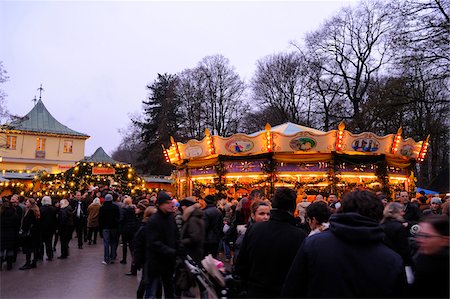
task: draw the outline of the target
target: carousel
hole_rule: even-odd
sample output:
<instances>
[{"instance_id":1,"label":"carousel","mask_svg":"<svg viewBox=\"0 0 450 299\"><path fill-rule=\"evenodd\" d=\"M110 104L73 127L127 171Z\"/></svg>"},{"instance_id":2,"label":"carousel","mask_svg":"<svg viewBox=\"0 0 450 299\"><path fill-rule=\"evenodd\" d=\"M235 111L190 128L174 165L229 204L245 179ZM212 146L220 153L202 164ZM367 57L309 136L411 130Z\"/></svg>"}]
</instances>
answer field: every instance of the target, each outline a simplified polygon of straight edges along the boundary
<instances>
[{"instance_id":1,"label":"carousel","mask_svg":"<svg viewBox=\"0 0 450 299\"><path fill-rule=\"evenodd\" d=\"M319 193L326 195L333 193L340 195L356 187L378 191L391 195L400 190L414 190L415 180L413 170L415 163L423 161L426 155L429 136L423 141L416 142L411 138L403 139L401 127L396 134L381 136L368 132L353 134L345 129L345 124L341 123L336 130L325 132L292 123L286 123L275 127L266 124L265 130L249 134L235 134L229 137L211 135L207 128L203 140L190 140L186 143L176 142L171 136L171 146L163 149L166 162L176 166L175 177L177 192L180 197L193 195L202 196L219 192L235 198L244 196L253 189L262 189L269 197L276 187L283 186L294 188L301 194L313 195Z\"/></svg>"}]
</instances>

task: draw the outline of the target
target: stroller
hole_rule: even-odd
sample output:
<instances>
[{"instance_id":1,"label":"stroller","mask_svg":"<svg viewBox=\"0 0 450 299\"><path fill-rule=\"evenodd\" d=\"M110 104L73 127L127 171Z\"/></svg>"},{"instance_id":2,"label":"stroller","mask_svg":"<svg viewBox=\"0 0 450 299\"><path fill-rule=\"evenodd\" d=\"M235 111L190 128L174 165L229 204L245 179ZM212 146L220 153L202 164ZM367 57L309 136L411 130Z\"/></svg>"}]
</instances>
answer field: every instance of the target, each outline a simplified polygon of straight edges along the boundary
<instances>
[{"instance_id":1,"label":"stroller","mask_svg":"<svg viewBox=\"0 0 450 299\"><path fill-rule=\"evenodd\" d=\"M226 274L220 271L217 266L217 261L210 255L206 257L202 260L201 265L197 264L188 254L183 262L186 269L195 280L198 287L198 293L194 297L207 298L217 298L226 299L228 296L228 290L226 286L225 276Z\"/></svg>"}]
</instances>

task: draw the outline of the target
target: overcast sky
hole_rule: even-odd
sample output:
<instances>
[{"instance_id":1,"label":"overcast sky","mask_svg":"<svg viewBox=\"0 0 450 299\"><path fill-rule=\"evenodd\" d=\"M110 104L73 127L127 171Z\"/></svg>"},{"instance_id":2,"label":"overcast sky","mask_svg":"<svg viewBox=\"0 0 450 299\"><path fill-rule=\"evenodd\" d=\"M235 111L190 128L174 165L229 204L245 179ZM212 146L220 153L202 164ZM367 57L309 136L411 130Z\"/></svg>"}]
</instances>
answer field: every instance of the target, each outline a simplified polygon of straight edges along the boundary
<instances>
[{"instance_id":1,"label":"overcast sky","mask_svg":"<svg viewBox=\"0 0 450 299\"><path fill-rule=\"evenodd\" d=\"M140 113L147 94L146 86L154 81L158 73L177 73L185 69L195 67L204 56L221 54L230 60L231 64L246 82L253 76L256 61L264 56L293 49L289 42L301 41L305 34L316 29L328 18L345 6L352 5L355 1L214 1L137 1L133 2L111 1L90 2L86 1L0 1L0 59L10 78L2 87L7 94L6 105L12 114L23 116L32 109L34 95L40 96L37 89L42 83L44 90L42 99L47 108L56 119L70 128L92 136L87 140L85 155L90 155L101 145L109 155L117 148L122 138L118 130L126 128L130 122L130 113Z\"/></svg>"}]
</instances>

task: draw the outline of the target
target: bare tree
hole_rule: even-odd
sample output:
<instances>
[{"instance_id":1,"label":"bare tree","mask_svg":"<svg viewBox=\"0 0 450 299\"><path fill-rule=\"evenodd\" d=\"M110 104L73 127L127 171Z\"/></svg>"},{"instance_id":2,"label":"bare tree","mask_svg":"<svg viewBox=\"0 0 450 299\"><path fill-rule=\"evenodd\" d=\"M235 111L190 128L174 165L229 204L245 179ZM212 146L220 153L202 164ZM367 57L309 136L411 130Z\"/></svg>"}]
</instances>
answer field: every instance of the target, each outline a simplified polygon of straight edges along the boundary
<instances>
[{"instance_id":1,"label":"bare tree","mask_svg":"<svg viewBox=\"0 0 450 299\"><path fill-rule=\"evenodd\" d=\"M237 132L241 118L242 113L247 109L244 101L243 94L245 90L245 85L230 63L228 59L221 55L207 56L199 63L198 70L202 75L204 95L204 101L206 125L210 128L211 132L222 136L226 136Z\"/></svg>"},{"instance_id":2,"label":"bare tree","mask_svg":"<svg viewBox=\"0 0 450 299\"><path fill-rule=\"evenodd\" d=\"M392 26L389 22L390 15L387 7L376 1L362 2L355 8L346 8L326 22L320 29L307 35L306 43L311 53L315 53L316 59L321 62L319 66L329 76L339 79L342 87L341 92L349 102L351 109L351 116L355 123L354 129L364 129L364 124L360 116L361 105L367 97L366 93L372 79L380 69L388 60L387 51L389 44L387 40Z\"/></svg>"},{"instance_id":3,"label":"bare tree","mask_svg":"<svg viewBox=\"0 0 450 299\"><path fill-rule=\"evenodd\" d=\"M394 49L394 53L398 59L397 62L403 65L408 65L421 63L424 72L431 74L435 77L441 77L450 78L450 72L450 2L438 0L406 0L401 1L396 1L396 14L392 21L395 25L396 30L393 33Z\"/></svg>"},{"instance_id":4,"label":"bare tree","mask_svg":"<svg viewBox=\"0 0 450 299\"><path fill-rule=\"evenodd\" d=\"M204 87L204 77L202 72L197 68L192 69L187 69L178 74L178 94L180 105L179 110L182 117L180 120L180 135L187 139L200 139L204 137L204 133L206 126L206 100L205 102L206 95L206 91Z\"/></svg>"},{"instance_id":5,"label":"bare tree","mask_svg":"<svg viewBox=\"0 0 450 299\"><path fill-rule=\"evenodd\" d=\"M269 109L273 115L272 118L281 123L284 122L304 123L307 118L303 116L305 111L307 111L306 86L306 66L303 56L299 53L280 53L267 56L261 59L257 63L257 68L251 83L254 100L265 110Z\"/></svg>"},{"instance_id":6,"label":"bare tree","mask_svg":"<svg viewBox=\"0 0 450 299\"><path fill-rule=\"evenodd\" d=\"M2 124L6 121L8 120L10 115L6 106L6 94L2 88L0 88L0 124ZM8 81L9 77L7 75L7 71L4 69L2 60L1 62L0 60L0 85L1 85Z\"/></svg>"}]
</instances>

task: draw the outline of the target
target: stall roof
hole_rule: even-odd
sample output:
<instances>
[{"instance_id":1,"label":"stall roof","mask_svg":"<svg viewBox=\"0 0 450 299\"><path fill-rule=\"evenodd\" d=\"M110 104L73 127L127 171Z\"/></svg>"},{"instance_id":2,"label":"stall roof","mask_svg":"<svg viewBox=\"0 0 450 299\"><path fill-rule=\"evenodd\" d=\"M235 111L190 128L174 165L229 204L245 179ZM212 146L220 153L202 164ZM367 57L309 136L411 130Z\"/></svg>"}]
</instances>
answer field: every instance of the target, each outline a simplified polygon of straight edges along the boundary
<instances>
[{"instance_id":1,"label":"stall roof","mask_svg":"<svg viewBox=\"0 0 450 299\"><path fill-rule=\"evenodd\" d=\"M35 175L37 175L37 173L26 173L10 172L6 172L4 173L0 172L0 180L2 180L2 181L6 179L6 181L15 179L18 180L33 180Z\"/></svg>"},{"instance_id":2,"label":"stall roof","mask_svg":"<svg viewBox=\"0 0 450 299\"><path fill-rule=\"evenodd\" d=\"M94 153L93 155L89 156L84 158L81 162L87 162L104 163L117 164L115 163L123 164L127 164L115 160L110 157L104 150L102 147L99 147Z\"/></svg>"}]
</instances>

